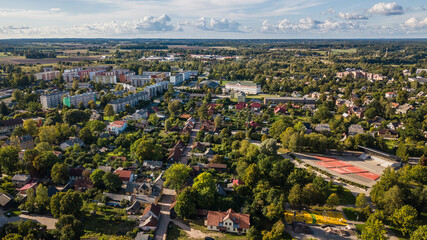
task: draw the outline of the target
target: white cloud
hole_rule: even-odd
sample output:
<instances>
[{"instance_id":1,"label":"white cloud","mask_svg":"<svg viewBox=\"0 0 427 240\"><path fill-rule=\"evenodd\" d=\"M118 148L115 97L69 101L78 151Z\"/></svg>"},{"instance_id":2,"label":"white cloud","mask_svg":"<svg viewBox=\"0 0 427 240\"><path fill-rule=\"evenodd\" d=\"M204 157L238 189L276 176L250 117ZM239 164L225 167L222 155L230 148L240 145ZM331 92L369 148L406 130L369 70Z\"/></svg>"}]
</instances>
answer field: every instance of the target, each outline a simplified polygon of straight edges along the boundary
<instances>
[{"instance_id":1,"label":"white cloud","mask_svg":"<svg viewBox=\"0 0 427 240\"><path fill-rule=\"evenodd\" d=\"M219 19L202 17L195 23L195 27L202 30L207 31L228 32L240 32L242 31L238 28L241 24L235 21L230 20L223 18L224 19Z\"/></svg>"},{"instance_id":2,"label":"white cloud","mask_svg":"<svg viewBox=\"0 0 427 240\"><path fill-rule=\"evenodd\" d=\"M338 15L340 18L348 20L362 20L367 19L369 18L365 15L355 12L339 12Z\"/></svg>"},{"instance_id":3,"label":"white cloud","mask_svg":"<svg viewBox=\"0 0 427 240\"><path fill-rule=\"evenodd\" d=\"M300 19L298 22L292 22L285 18L276 25L272 25L267 22L269 21L264 21L262 25L261 31L267 33L283 33L290 32L288 33L302 32L306 31L307 32L321 32L323 33L333 31L338 31L352 29L356 29L359 27L357 23L349 22L340 22L332 20L326 20L323 22L308 17Z\"/></svg>"},{"instance_id":4,"label":"white cloud","mask_svg":"<svg viewBox=\"0 0 427 240\"><path fill-rule=\"evenodd\" d=\"M74 26L72 30L76 32L83 33L85 32L97 34L119 35L122 34L142 34L146 32L162 32L169 31L180 30L180 28L176 27L170 23L171 19L167 15L163 15L158 17L149 16L139 19L132 21L121 23L114 21L107 23L83 24Z\"/></svg>"},{"instance_id":5,"label":"white cloud","mask_svg":"<svg viewBox=\"0 0 427 240\"><path fill-rule=\"evenodd\" d=\"M51 8L50 11L61 11L61 8Z\"/></svg>"},{"instance_id":6,"label":"white cloud","mask_svg":"<svg viewBox=\"0 0 427 240\"><path fill-rule=\"evenodd\" d=\"M367 11L373 14L382 15L387 15L385 16L394 15L402 15L404 12L403 7L399 5L395 2L389 3L381 3L383 2L375 4L372 8L371 8Z\"/></svg>"},{"instance_id":7,"label":"white cloud","mask_svg":"<svg viewBox=\"0 0 427 240\"><path fill-rule=\"evenodd\" d=\"M420 19L418 18L413 17L405 21L404 25L412 29L414 29L427 28L427 17L423 19Z\"/></svg>"}]
</instances>

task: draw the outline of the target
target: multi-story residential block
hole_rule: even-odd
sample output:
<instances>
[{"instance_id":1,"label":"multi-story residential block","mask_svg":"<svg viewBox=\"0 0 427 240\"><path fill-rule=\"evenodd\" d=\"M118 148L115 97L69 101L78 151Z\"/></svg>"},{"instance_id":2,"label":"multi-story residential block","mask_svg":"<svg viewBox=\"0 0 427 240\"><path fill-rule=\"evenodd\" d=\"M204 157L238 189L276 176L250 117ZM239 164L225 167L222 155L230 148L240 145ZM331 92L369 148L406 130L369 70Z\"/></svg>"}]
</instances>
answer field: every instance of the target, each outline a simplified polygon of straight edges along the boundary
<instances>
[{"instance_id":1,"label":"multi-story residential block","mask_svg":"<svg viewBox=\"0 0 427 240\"><path fill-rule=\"evenodd\" d=\"M233 90L240 91L249 94L257 94L261 92L261 86L253 82L247 81L234 81L226 83L226 91L230 91Z\"/></svg>"},{"instance_id":2,"label":"multi-story residential block","mask_svg":"<svg viewBox=\"0 0 427 240\"><path fill-rule=\"evenodd\" d=\"M129 84L122 83L122 85L124 89L125 90L129 92L136 92L137 88L136 90L136 87Z\"/></svg>"},{"instance_id":3,"label":"multi-story residential block","mask_svg":"<svg viewBox=\"0 0 427 240\"><path fill-rule=\"evenodd\" d=\"M77 95L68 96L63 98L63 104L69 107L73 106L76 107L81 103L83 103L84 106L87 106L89 102L89 101L93 100L92 101L96 102L96 94L93 92L88 92L90 93L86 93Z\"/></svg>"},{"instance_id":4,"label":"multi-story residential block","mask_svg":"<svg viewBox=\"0 0 427 240\"><path fill-rule=\"evenodd\" d=\"M171 75L171 73L169 72L143 72L142 76L143 75L148 75L156 77L164 77L162 78L170 77Z\"/></svg>"},{"instance_id":5,"label":"multi-story residential block","mask_svg":"<svg viewBox=\"0 0 427 240\"><path fill-rule=\"evenodd\" d=\"M129 84L135 87L141 87L148 83L150 83L152 79L151 76L152 75L133 75L128 78L129 80Z\"/></svg>"},{"instance_id":6,"label":"multi-story residential block","mask_svg":"<svg viewBox=\"0 0 427 240\"><path fill-rule=\"evenodd\" d=\"M117 113L121 112L125 110L126 105L130 105L131 107L135 107L138 102L141 101L145 101L149 100L149 98L148 93L147 93L144 91L129 95L125 97L114 100L110 102L113 108L115 113Z\"/></svg>"},{"instance_id":7,"label":"multi-story residential block","mask_svg":"<svg viewBox=\"0 0 427 240\"><path fill-rule=\"evenodd\" d=\"M49 81L54 79L60 75L60 72L58 71L44 71L46 72L41 72L34 74L36 80L40 80Z\"/></svg>"},{"instance_id":8,"label":"multi-story residential block","mask_svg":"<svg viewBox=\"0 0 427 240\"><path fill-rule=\"evenodd\" d=\"M361 70L359 70L347 68L346 71L342 72L339 72L335 75L339 78L343 78L347 76L348 76L354 79L360 79L360 78L369 80L374 81L382 81L387 79L388 77L380 74L368 73Z\"/></svg>"},{"instance_id":9,"label":"multi-story residential block","mask_svg":"<svg viewBox=\"0 0 427 240\"><path fill-rule=\"evenodd\" d=\"M40 96L40 100L41 102L42 108L46 109L50 108L54 108L61 104L62 102L62 96L67 95L70 93L65 91L63 92L56 92Z\"/></svg>"},{"instance_id":10,"label":"multi-story residential block","mask_svg":"<svg viewBox=\"0 0 427 240\"><path fill-rule=\"evenodd\" d=\"M92 81L96 82L94 83L111 84L116 84L117 82L117 77L114 75L108 75L101 73L102 74L95 75L92 77Z\"/></svg>"},{"instance_id":11,"label":"multi-story residential block","mask_svg":"<svg viewBox=\"0 0 427 240\"><path fill-rule=\"evenodd\" d=\"M174 76L171 76L170 79L171 84L175 86L180 85L184 82L185 78L185 74L184 73L180 73Z\"/></svg>"},{"instance_id":12,"label":"multi-story residential block","mask_svg":"<svg viewBox=\"0 0 427 240\"><path fill-rule=\"evenodd\" d=\"M165 82L160 82L153 85L151 85L147 86L144 90L144 92L148 93L150 99L151 98L157 96L161 93L168 89L168 87L170 83L169 81L163 81Z\"/></svg>"},{"instance_id":13,"label":"multi-story residential block","mask_svg":"<svg viewBox=\"0 0 427 240\"><path fill-rule=\"evenodd\" d=\"M77 68L75 69L70 69L64 70L63 74L62 74L64 81L69 82L73 82L75 78L76 79L79 79L79 71L83 70L81 69L83 68Z\"/></svg>"}]
</instances>

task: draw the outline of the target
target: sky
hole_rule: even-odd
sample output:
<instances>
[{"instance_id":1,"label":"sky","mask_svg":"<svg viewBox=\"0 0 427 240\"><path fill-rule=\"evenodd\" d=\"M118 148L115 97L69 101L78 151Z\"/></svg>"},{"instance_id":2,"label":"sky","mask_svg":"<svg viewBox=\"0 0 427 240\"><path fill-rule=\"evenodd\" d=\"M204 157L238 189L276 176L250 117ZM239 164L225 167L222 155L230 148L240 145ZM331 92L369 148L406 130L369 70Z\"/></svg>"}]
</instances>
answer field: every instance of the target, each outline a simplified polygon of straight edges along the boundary
<instances>
[{"instance_id":1,"label":"sky","mask_svg":"<svg viewBox=\"0 0 427 240\"><path fill-rule=\"evenodd\" d=\"M17 38L175 38L221 38L225 39L244 38L252 39L256 38L281 39L310 38L316 39L335 38L427 38L427 0L404 0L391 2L370 0L181 0L15 0L11 1L1 0L0 9L0 39Z\"/></svg>"}]
</instances>

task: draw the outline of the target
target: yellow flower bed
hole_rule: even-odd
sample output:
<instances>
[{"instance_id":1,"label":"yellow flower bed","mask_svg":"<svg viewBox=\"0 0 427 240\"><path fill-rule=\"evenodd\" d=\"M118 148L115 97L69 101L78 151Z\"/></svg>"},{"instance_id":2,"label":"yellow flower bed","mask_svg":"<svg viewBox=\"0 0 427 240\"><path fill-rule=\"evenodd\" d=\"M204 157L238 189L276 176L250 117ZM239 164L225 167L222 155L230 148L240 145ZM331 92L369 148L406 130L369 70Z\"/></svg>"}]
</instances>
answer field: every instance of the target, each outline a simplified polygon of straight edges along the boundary
<instances>
[{"instance_id":1,"label":"yellow flower bed","mask_svg":"<svg viewBox=\"0 0 427 240\"><path fill-rule=\"evenodd\" d=\"M291 223L294 221L303 222L309 224L313 224L334 225L347 225L347 224L346 220L342 212L338 211L301 211L287 210L285 213L285 219L287 223ZM313 218L314 215L314 220Z\"/></svg>"}]
</instances>

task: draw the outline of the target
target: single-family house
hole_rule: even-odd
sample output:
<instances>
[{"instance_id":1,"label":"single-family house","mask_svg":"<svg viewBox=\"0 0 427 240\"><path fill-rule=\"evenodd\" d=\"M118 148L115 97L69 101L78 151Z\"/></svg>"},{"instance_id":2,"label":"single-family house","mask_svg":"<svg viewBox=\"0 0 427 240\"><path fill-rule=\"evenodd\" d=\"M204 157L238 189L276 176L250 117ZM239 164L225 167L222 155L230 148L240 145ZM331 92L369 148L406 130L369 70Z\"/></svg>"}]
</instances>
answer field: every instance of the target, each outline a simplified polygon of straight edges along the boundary
<instances>
[{"instance_id":1,"label":"single-family house","mask_svg":"<svg viewBox=\"0 0 427 240\"><path fill-rule=\"evenodd\" d=\"M161 161L155 161L149 160L145 160L143 163L143 167L146 168L153 170L157 170L161 168L163 164L163 162Z\"/></svg>"},{"instance_id":2,"label":"single-family house","mask_svg":"<svg viewBox=\"0 0 427 240\"><path fill-rule=\"evenodd\" d=\"M114 174L118 175L121 181L126 183L130 181L131 182L133 181L135 176L134 175L132 172L133 171L121 169L116 169L114 172Z\"/></svg>"},{"instance_id":3,"label":"single-family house","mask_svg":"<svg viewBox=\"0 0 427 240\"><path fill-rule=\"evenodd\" d=\"M208 211L207 217L205 221L205 225L206 225L208 230L225 232L238 233L238 234L245 233L249 230L250 226L250 214L237 213L230 209L226 212L212 211Z\"/></svg>"},{"instance_id":4,"label":"single-family house","mask_svg":"<svg viewBox=\"0 0 427 240\"><path fill-rule=\"evenodd\" d=\"M78 137L70 137L69 140L66 141L60 144L60 147L64 152L67 148L72 147L76 144L80 146L84 146L84 142Z\"/></svg>"},{"instance_id":5,"label":"single-family house","mask_svg":"<svg viewBox=\"0 0 427 240\"><path fill-rule=\"evenodd\" d=\"M6 193L1 193L0 196L0 206L1 210L6 211L14 207L15 207L15 203L14 198L10 195Z\"/></svg>"},{"instance_id":6,"label":"single-family house","mask_svg":"<svg viewBox=\"0 0 427 240\"><path fill-rule=\"evenodd\" d=\"M318 132L331 132L331 130L329 124L319 124L315 126L315 130Z\"/></svg>"},{"instance_id":7,"label":"single-family house","mask_svg":"<svg viewBox=\"0 0 427 240\"><path fill-rule=\"evenodd\" d=\"M32 136L28 135L23 135L25 136L18 136L12 137L4 143L4 146L14 146L19 148L23 150L33 149L34 147L34 140Z\"/></svg>"},{"instance_id":8,"label":"single-family house","mask_svg":"<svg viewBox=\"0 0 427 240\"><path fill-rule=\"evenodd\" d=\"M11 182L18 188L20 188L27 184L31 179L30 175L22 174L16 174L12 177Z\"/></svg>"},{"instance_id":9,"label":"single-family house","mask_svg":"<svg viewBox=\"0 0 427 240\"><path fill-rule=\"evenodd\" d=\"M357 134L363 134L364 132L364 131L361 125L359 124L351 124L348 131L349 136L353 136Z\"/></svg>"},{"instance_id":10,"label":"single-family house","mask_svg":"<svg viewBox=\"0 0 427 240\"><path fill-rule=\"evenodd\" d=\"M27 190L31 189L36 190L36 188L38 184L35 182L33 183L28 183L22 187L18 189L19 193L24 194L26 194Z\"/></svg>"},{"instance_id":11,"label":"single-family house","mask_svg":"<svg viewBox=\"0 0 427 240\"><path fill-rule=\"evenodd\" d=\"M127 128L127 121L115 121L111 123L107 126L107 131L111 134L118 135L122 132Z\"/></svg>"}]
</instances>

